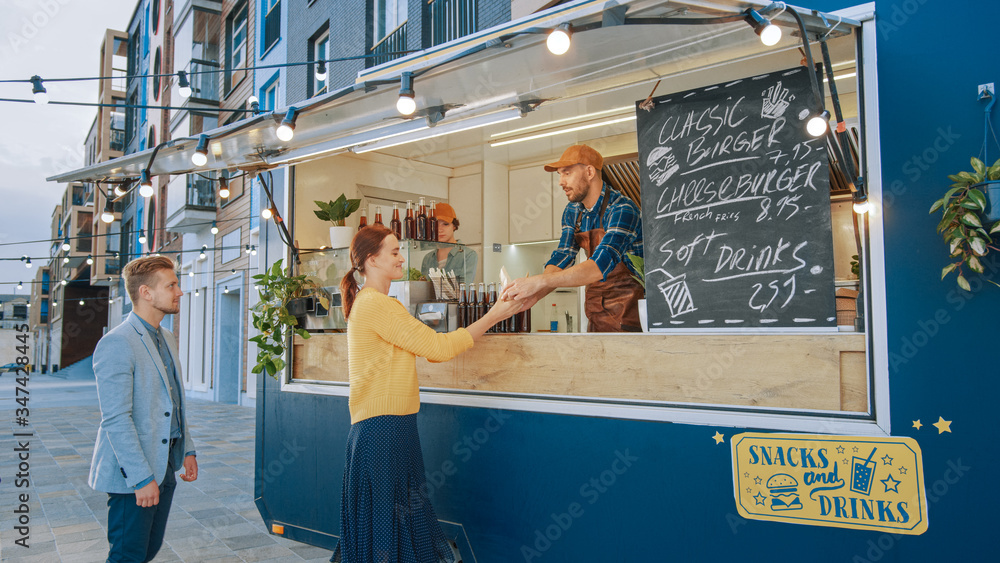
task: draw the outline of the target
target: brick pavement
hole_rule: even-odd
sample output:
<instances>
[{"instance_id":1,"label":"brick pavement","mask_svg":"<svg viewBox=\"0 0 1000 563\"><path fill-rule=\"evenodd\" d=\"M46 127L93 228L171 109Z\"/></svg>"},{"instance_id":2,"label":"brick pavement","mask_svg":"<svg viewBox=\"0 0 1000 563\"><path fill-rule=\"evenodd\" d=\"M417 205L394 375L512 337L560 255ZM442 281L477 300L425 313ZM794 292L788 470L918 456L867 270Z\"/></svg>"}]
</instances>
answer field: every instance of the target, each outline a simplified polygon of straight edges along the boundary
<instances>
[{"instance_id":1,"label":"brick pavement","mask_svg":"<svg viewBox=\"0 0 1000 563\"><path fill-rule=\"evenodd\" d=\"M107 554L106 528L107 520L106 494L94 491L86 483L100 414L95 400L90 406L73 405L31 409L30 473L31 488L14 488L18 461L12 452L17 445L13 436L15 411L0 408L4 424L0 425L0 556L11 563L87 563L104 561ZM178 482L163 547L153 562L236 562L247 561L277 563L328 560L330 552L269 534L253 502L253 467L255 416L253 408L189 400L189 425L197 446L200 478L193 483ZM15 519L19 491L30 494L30 548L16 546ZM59 386L57 379L37 374L31 377L31 384L47 382L56 390ZM4 381L0 393L11 395L10 381ZM74 390L79 397L80 383L76 381Z\"/></svg>"}]
</instances>

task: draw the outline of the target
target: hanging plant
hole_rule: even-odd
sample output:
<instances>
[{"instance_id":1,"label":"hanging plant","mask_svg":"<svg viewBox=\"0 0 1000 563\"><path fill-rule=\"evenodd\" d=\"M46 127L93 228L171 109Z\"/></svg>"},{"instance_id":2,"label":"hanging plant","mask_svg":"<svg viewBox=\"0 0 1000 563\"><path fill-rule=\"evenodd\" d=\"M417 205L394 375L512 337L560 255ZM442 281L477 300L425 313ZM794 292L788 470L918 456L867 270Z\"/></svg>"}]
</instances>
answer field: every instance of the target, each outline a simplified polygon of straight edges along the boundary
<instances>
[{"instance_id":1,"label":"hanging plant","mask_svg":"<svg viewBox=\"0 0 1000 563\"><path fill-rule=\"evenodd\" d=\"M289 312L288 305L296 299L313 297L319 301L324 308L329 308L329 300L321 290L315 281L308 279L306 275L290 276L290 271L282 269L282 260L277 260L266 273L252 276L259 289L260 300L252 309L253 326L259 330L260 334L249 339L258 345L257 365L250 371L255 374L265 371L274 378L286 365L284 358L288 338L294 333L305 339L311 338L309 333L299 325L297 318Z\"/></svg>"},{"instance_id":2,"label":"hanging plant","mask_svg":"<svg viewBox=\"0 0 1000 563\"><path fill-rule=\"evenodd\" d=\"M960 288L970 292L970 286L964 275L963 269L966 265L974 272L981 274L985 271L981 259L992 250L999 250L991 237L1000 231L1000 221L995 222L987 231L985 224L985 214L988 203L987 197L977 186L987 181L1000 180L1000 158L989 168L977 158L971 158L973 172L963 171L948 177L954 182L942 198L934 202L929 213L940 210L943 216L937 227L937 231L949 245L951 258L956 260L942 269L942 281L950 272L957 272L957 283ZM992 280L986 280L995 285L1000 285Z\"/></svg>"}]
</instances>

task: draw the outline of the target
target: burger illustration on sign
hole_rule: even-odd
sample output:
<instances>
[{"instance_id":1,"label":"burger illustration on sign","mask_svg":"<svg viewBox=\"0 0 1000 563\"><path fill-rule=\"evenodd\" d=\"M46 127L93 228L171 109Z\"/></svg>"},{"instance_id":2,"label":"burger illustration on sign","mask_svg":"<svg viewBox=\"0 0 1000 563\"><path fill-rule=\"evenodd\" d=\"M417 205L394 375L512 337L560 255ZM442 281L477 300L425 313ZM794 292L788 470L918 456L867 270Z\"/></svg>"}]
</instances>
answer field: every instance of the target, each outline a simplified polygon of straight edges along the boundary
<instances>
[{"instance_id":1,"label":"burger illustration on sign","mask_svg":"<svg viewBox=\"0 0 1000 563\"><path fill-rule=\"evenodd\" d=\"M776 511L780 511L799 510L803 508L797 491L798 483L796 479L790 475L782 473L778 473L771 476L766 483L771 495L771 510Z\"/></svg>"}]
</instances>

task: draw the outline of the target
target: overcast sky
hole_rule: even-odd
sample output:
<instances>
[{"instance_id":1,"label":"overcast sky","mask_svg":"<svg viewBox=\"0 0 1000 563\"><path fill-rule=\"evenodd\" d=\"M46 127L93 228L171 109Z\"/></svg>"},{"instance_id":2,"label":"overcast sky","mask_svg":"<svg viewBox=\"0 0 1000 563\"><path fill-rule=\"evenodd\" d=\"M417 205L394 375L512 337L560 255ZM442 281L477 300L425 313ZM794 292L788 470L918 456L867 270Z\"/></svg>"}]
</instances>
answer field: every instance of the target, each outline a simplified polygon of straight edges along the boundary
<instances>
[{"instance_id":1,"label":"overcast sky","mask_svg":"<svg viewBox=\"0 0 1000 563\"><path fill-rule=\"evenodd\" d=\"M48 257L48 244L8 244L49 238L52 212L65 190L65 185L46 182L45 177L83 167L83 142L98 108L0 102L0 210L0 257ZM99 73L100 43L107 28L125 30L138 0L0 0L0 79L27 79L36 74L44 78L95 76ZM97 102L97 81L45 84L51 101ZM16 281L28 282L37 272L38 265L48 260L33 260L32 270L26 270L22 262L1 260L0 268L0 293L28 293L29 285L16 292ZM4 84L0 85L0 98L31 99L31 85L23 83Z\"/></svg>"}]
</instances>

